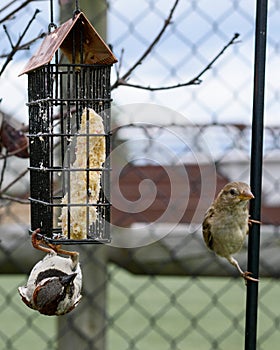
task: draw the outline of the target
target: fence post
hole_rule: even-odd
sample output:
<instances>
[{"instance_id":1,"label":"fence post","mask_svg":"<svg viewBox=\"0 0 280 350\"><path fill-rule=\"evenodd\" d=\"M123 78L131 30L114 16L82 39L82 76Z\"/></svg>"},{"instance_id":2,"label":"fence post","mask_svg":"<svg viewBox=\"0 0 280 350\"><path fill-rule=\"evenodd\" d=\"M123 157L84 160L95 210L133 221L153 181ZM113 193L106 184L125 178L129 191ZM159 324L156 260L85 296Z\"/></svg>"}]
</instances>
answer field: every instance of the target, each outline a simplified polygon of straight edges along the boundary
<instances>
[{"instance_id":1,"label":"fence post","mask_svg":"<svg viewBox=\"0 0 280 350\"><path fill-rule=\"evenodd\" d=\"M88 245L90 246L73 246L73 250L80 251L81 266L83 274L83 298L80 305L72 312L58 319L57 336L59 350L70 349L80 349L105 350L106 303L107 265L107 247L98 245L96 246ZM104 0L79 0L78 4L80 8L86 15L89 20L100 34L106 41L107 19L107 2ZM60 11L60 22L63 23L73 16L75 1L71 0L65 0L61 2Z\"/></svg>"},{"instance_id":2,"label":"fence post","mask_svg":"<svg viewBox=\"0 0 280 350\"><path fill-rule=\"evenodd\" d=\"M261 208L262 178L263 146L263 125L264 103L265 73L266 47L267 15L267 0L257 0L256 17L255 42L254 75L253 115L252 126L251 157L251 167L250 171L251 187L256 199L252 201L250 208L251 219L260 220ZM258 291L258 283L254 282L248 281L247 291L246 308L245 343L245 350L256 350L257 334ZM256 278L259 273L259 258L260 236L260 225L254 223L250 229L248 247L248 271L251 271Z\"/></svg>"},{"instance_id":3,"label":"fence post","mask_svg":"<svg viewBox=\"0 0 280 350\"><path fill-rule=\"evenodd\" d=\"M75 310L63 316L59 317L58 321L57 338L59 350L69 349L75 349L106 350L106 296L107 274L107 247L103 245L83 245L74 250L80 251L81 266L83 274L83 279L82 300Z\"/></svg>"}]
</instances>

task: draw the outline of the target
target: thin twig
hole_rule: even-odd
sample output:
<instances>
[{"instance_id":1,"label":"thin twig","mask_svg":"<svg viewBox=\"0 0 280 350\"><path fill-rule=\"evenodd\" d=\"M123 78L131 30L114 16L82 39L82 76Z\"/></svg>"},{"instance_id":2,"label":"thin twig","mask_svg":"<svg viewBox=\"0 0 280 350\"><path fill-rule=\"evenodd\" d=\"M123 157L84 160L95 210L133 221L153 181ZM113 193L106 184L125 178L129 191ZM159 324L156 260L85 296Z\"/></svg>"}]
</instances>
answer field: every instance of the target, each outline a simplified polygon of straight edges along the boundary
<instances>
[{"instance_id":1,"label":"thin twig","mask_svg":"<svg viewBox=\"0 0 280 350\"><path fill-rule=\"evenodd\" d=\"M167 27L171 24L171 20L174 12L180 0L176 0L172 8L171 9L169 14L167 18L164 22L164 24L162 28L158 34L149 46L145 51L140 57L132 66L122 77L115 81L115 83L111 86L111 90L115 89L116 88L120 85L125 85L125 82L136 68L143 63L144 59L149 55L161 38L165 31Z\"/></svg>"},{"instance_id":2,"label":"thin twig","mask_svg":"<svg viewBox=\"0 0 280 350\"><path fill-rule=\"evenodd\" d=\"M4 177L5 172L7 164L7 157L5 157L3 162L3 166L1 170L0 183L0 188L1 188L3 183Z\"/></svg>"},{"instance_id":3,"label":"thin twig","mask_svg":"<svg viewBox=\"0 0 280 350\"><path fill-rule=\"evenodd\" d=\"M20 197L15 197L8 195L1 195L0 198L3 199L12 201L17 202L23 204L30 204L30 201L28 199L18 198Z\"/></svg>"},{"instance_id":4,"label":"thin twig","mask_svg":"<svg viewBox=\"0 0 280 350\"><path fill-rule=\"evenodd\" d=\"M13 49L14 49L14 45L13 45L11 37L9 33L8 32L6 25L3 25L4 31L6 35L8 38L8 40L12 48Z\"/></svg>"},{"instance_id":5,"label":"thin twig","mask_svg":"<svg viewBox=\"0 0 280 350\"><path fill-rule=\"evenodd\" d=\"M19 37L18 40L15 45L12 45L12 50L9 55L8 55L6 60L2 67L1 71L0 72L0 77L9 63L13 58L13 57L18 50L18 48L20 45L26 33L34 20L39 12L41 11L37 9L36 9L33 16L32 17L25 28L23 32Z\"/></svg>"},{"instance_id":6,"label":"thin twig","mask_svg":"<svg viewBox=\"0 0 280 350\"><path fill-rule=\"evenodd\" d=\"M39 39L43 38L48 34L45 32L43 32L38 35L38 36L23 44L18 46L17 51L21 50L25 50L29 49L31 45ZM0 54L0 58L5 58L9 56L11 54L9 53L5 53L1 55Z\"/></svg>"},{"instance_id":7,"label":"thin twig","mask_svg":"<svg viewBox=\"0 0 280 350\"><path fill-rule=\"evenodd\" d=\"M0 191L0 196L1 196L9 189L15 184L28 173L28 169L26 169L21 173L12 181L4 188Z\"/></svg>"},{"instance_id":8,"label":"thin twig","mask_svg":"<svg viewBox=\"0 0 280 350\"><path fill-rule=\"evenodd\" d=\"M26 0L25 2L20 5L4 17L5 18L0 19L0 24L1 24L13 17L14 15L15 14L26 6L30 3L34 1L35 0ZM8 5L10 5L9 3L6 7L6 9Z\"/></svg>"},{"instance_id":9,"label":"thin twig","mask_svg":"<svg viewBox=\"0 0 280 350\"><path fill-rule=\"evenodd\" d=\"M190 80L186 82L168 86L162 87L157 87L145 86L136 84L128 83L127 81L123 80L119 80L118 82L118 86L122 85L123 86L136 88L146 90L153 91L168 90L193 85L197 85L201 84L202 80L201 78L204 74L207 71L211 69L214 64L222 55L226 50L227 48L236 43L236 39L238 38L240 34L239 33L235 33L233 37L223 48L207 65L202 71L193 78Z\"/></svg>"},{"instance_id":10,"label":"thin twig","mask_svg":"<svg viewBox=\"0 0 280 350\"><path fill-rule=\"evenodd\" d=\"M0 9L0 13L4 11L9 7L14 4L17 0L14 0L10 1L10 2Z\"/></svg>"},{"instance_id":11,"label":"thin twig","mask_svg":"<svg viewBox=\"0 0 280 350\"><path fill-rule=\"evenodd\" d=\"M8 152L5 154L4 155L0 153L0 160L8 158L14 156L23 151L27 149L28 148L28 144L23 145L22 147L18 148L15 150L11 152Z\"/></svg>"},{"instance_id":12,"label":"thin twig","mask_svg":"<svg viewBox=\"0 0 280 350\"><path fill-rule=\"evenodd\" d=\"M120 78L120 73L122 66L123 59L124 53L124 48L122 48L120 56L118 65L115 65L116 69L116 80L118 81Z\"/></svg>"}]
</instances>

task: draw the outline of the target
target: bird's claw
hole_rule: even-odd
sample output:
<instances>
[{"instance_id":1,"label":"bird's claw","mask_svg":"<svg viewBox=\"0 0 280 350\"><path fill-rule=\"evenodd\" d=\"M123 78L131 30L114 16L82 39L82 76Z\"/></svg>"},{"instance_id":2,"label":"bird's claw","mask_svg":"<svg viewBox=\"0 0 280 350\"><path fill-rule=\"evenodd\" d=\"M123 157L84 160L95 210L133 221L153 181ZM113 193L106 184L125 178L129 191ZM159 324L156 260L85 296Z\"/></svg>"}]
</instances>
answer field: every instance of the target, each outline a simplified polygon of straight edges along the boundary
<instances>
[{"instance_id":1,"label":"bird's claw","mask_svg":"<svg viewBox=\"0 0 280 350\"><path fill-rule=\"evenodd\" d=\"M37 228L32 234L32 244L34 248L45 252L52 255L60 254L70 256L72 260L73 264L73 269L75 269L79 261L79 253L75 251L69 251L62 249L61 245L52 244L41 234L40 233L40 228Z\"/></svg>"},{"instance_id":2,"label":"bird's claw","mask_svg":"<svg viewBox=\"0 0 280 350\"><path fill-rule=\"evenodd\" d=\"M56 255L56 253L52 246L44 239L44 236L40 234L40 228L39 228L34 231L33 232L31 238L32 244L34 248L45 252L54 255ZM45 246L42 245L47 245Z\"/></svg>"},{"instance_id":3,"label":"bird's claw","mask_svg":"<svg viewBox=\"0 0 280 350\"><path fill-rule=\"evenodd\" d=\"M259 282L259 279L254 278L249 275L252 275L252 273L248 271L246 271L242 273L242 277L245 279L246 283L248 279L249 280L255 282Z\"/></svg>"},{"instance_id":4,"label":"bird's claw","mask_svg":"<svg viewBox=\"0 0 280 350\"><path fill-rule=\"evenodd\" d=\"M261 221L252 219L249 218L248 220L248 224L251 225L254 223L256 224L260 224L261 226L262 222Z\"/></svg>"}]
</instances>

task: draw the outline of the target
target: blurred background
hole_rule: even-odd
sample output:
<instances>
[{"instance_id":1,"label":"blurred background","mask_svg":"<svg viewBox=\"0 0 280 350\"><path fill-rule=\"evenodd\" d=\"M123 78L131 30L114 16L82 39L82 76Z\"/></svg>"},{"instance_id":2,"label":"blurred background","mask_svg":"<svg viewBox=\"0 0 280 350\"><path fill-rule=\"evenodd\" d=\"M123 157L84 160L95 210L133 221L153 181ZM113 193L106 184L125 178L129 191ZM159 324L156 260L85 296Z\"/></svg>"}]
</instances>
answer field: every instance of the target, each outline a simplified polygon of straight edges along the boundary
<instances>
[{"instance_id":1,"label":"blurred background","mask_svg":"<svg viewBox=\"0 0 280 350\"><path fill-rule=\"evenodd\" d=\"M16 288L24 284L32 266L43 256L31 248L29 236L29 192L28 159L7 155L3 146L0 161L0 349L93 349L97 350L190 349L241 349L244 343L246 286L233 267L207 250L202 240L201 225L204 213L219 189L229 181L249 181L254 57L255 11L256 2L235 0L197 1L140 0L132 2L125 0L80 0L79 6L106 42L110 45L119 62L112 67L113 164L119 171L113 170L112 207L112 245L80 247L84 279L83 301L70 315L55 318L40 315L22 304ZM269 5L265 111L263 183L258 338L258 350L276 349L280 339L279 272L280 147L279 100L279 29L280 1L270 0ZM54 8L52 22L59 24L72 17L76 1L42 1L2 0L0 7L0 91L1 131L6 120L18 130L25 131L28 124L27 95L27 76L18 76L40 44L51 20L50 8ZM152 44L166 22L174 5L174 13L159 41ZM247 258L246 247L236 257L245 270ZM31 22L21 42L16 43ZM143 60L138 61L146 50L150 50ZM126 76L136 62L141 63ZM36 9L41 10L32 21ZM187 84L194 79L196 84Z\"/></svg>"}]
</instances>

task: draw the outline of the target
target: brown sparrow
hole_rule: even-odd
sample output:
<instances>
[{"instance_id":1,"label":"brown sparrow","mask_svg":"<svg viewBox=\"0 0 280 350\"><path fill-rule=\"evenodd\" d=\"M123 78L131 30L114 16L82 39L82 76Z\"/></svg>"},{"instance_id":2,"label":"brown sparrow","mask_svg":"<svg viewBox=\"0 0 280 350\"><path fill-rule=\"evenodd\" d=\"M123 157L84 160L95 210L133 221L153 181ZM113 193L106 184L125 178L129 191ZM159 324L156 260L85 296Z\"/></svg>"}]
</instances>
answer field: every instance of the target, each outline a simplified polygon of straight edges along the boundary
<instances>
[{"instance_id":1,"label":"brown sparrow","mask_svg":"<svg viewBox=\"0 0 280 350\"><path fill-rule=\"evenodd\" d=\"M45 315L63 315L69 312L75 308L81 299L82 275L79 262L79 253L77 252L63 250L60 245L49 244L39 233L41 229L37 229L32 234L32 243L34 248L47 252L47 255L34 266L27 281L27 286L19 287L18 290L24 303L29 307ZM57 253L62 254L70 256L68 257L62 257L57 255Z\"/></svg>"},{"instance_id":2,"label":"brown sparrow","mask_svg":"<svg viewBox=\"0 0 280 350\"><path fill-rule=\"evenodd\" d=\"M258 280L249 276L251 272L243 272L236 259L231 255L239 251L242 247L249 228L248 224L253 222L258 223L260 222L249 219L248 204L249 200L254 198L249 186L243 182L231 182L224 186L206 213L204 219L202 227L204 240L208 248L213 251L218 255L225 258L233 265L237 268L241 275L245 280L258 281Z\"/></svg>"}]
</instances>

